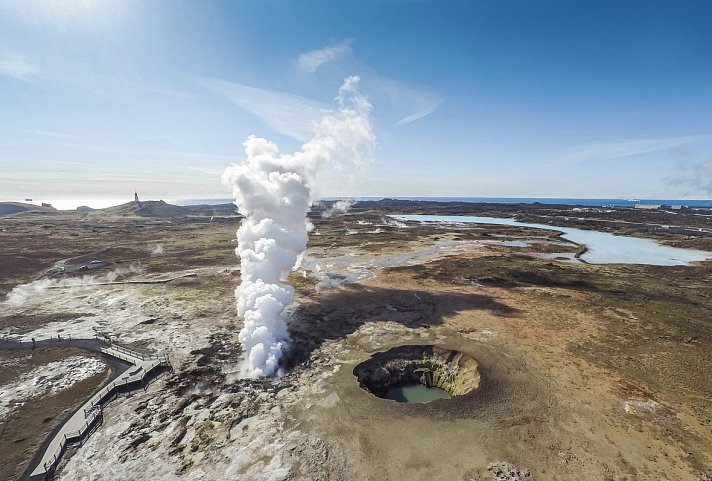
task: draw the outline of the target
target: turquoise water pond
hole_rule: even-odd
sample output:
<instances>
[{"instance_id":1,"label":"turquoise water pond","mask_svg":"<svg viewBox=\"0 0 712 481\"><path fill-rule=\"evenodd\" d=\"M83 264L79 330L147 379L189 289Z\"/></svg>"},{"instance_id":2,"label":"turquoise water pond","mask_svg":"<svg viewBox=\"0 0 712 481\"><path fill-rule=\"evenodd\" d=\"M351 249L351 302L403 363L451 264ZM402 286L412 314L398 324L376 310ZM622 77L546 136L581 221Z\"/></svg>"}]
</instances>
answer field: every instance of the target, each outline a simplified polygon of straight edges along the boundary
<instances>
[{"instance_id":1,"label":"turquoise water pond","mask_svg":"<svg viewBox=\"0 0 712 481\"><path fill-rule=\"evenodd\" d=\"M542 224L524 223L511 218L505 218L474 216L418 215L393 215L392 218L403 221L435 222L442 223L471 223L527 227L559 231L563 233L562 237L578 244L586 245L588 249L580 258L584 261L595 264L642 264L666 266L686 265L712 258L712 253L703 251L666 246L649 239L610 234L605 232Z\"/></svg>"},{"instance_id":2,"label":"turquoise water pond","mask_svg":"<svg viewBox=\"0 0 712 481\"><path fill-rule=\"evenodd\" d=\"M429 388L422 384L411 384L409 385L390 387L385 397L388 399L406 403L427 403L439 399L449 399L451 396L446 392L437 388Z\"/></svg>"}]
</instances>

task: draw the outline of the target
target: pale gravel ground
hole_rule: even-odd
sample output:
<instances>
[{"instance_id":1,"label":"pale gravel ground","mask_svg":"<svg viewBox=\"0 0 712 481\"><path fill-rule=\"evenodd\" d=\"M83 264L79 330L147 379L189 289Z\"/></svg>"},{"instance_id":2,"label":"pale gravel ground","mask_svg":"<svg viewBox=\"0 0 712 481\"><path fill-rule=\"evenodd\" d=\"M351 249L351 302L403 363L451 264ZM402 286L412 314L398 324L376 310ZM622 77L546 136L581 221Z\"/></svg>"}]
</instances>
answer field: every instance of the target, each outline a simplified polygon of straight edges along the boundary
<instances>
[{"instance_id":1,"label":"pale gravel ground","mask_svg":"<svg viewBox=\"0 0 712 481\"><path fill-rule=\"evenodd\" d=\"M274 394L250 388L234 393L198 387L191 391L199 397L178 416L170 415L176 404L186 397L164 389L165 379L161 378L147 390L111 403L105 412L105 422L66 463L58 477L60 481L113 479L117 481L142 479L169 480L178 478L192 481L249 480L279 481L294 479L305 456L326 456L329 451L307 433L290 424L289 408L298 404L305 409L333 401L319 392L325 380L336 373L348 346L328 340L312 358L330 359L323 366L317 362L290 380L290 388ZM0 335L20 338L56 336L59 330L74 337L88 337L99 331L125 343L144 342L153 349L171 353L180 372L197 358L189 351L209 346L209 336L217 333L236 334L236 326L214 324L215 313L224 313L226 304L232 309L233 298L191 297L168 286L104 286L72 289L70 297L65 290L46 290L11 309L51 313L85 312L90 314L74 320L51 323L28 333L6 328ZM314 275L338 272L368 278L381 268L393 265L416 264L444 256L484 248L474 243L460 243L456 246L432 246L407 255L370 257L346 248L329 250L328 257L306 257L302 266ZM368 343L376 348L389 326L366 324L354 334L370 338ZM622 407L627 411L654 411L656 407L644 401L629 400ZM232 274L228 268L205 268L198 276L221 279ZM498 336L496 330L485 329L464 335L485 343ZM502 475L523 475L512 467L499 473L493 470L476 480L493 479ZM249 401L257 402L257 410L235 424ZM185 423L185 432L178 455L172 445L182 429L181 421ZM151 436L135 449L130 445L143 433ZM201 442L201 433L209 423L209 442ZM142 321L155 317L165 323L142 325ZM213 396L218 397L211 405L205 401ZM0 313L9 309L9 305L0 305Z\"/></svg>"},{"instance_id":2,"label":"pale gravel ground","mask_svg":"<svg viewBox=\"0 0 712 481\"><path fill-rule=\"evenodd\" d=\"M0 386L0 421L6 418L18 406L30 400L49 394L54 394L70 387L75 383L93 376L106 369L106 364L98 358L82 356L73 356L60 360L54 361L37 367L10 383Z\"/></svg>"},{"instance_id":3,"label":"pale gravel ground","mask_svg":"<svg viewBox=\"0 0 712 481\"><path fill-rule=\"evenodd\" d=\"M322 369L317 364L289 384L293 387L276 395L257 391L234 393L203 392L199 386L192 390L204 400L218 393L220 398L209 406L191 405L181 414L188 419L183 444L188 446L178 455L171 453L171 444L181 430L180 417L168 416L161 420L183 398L162 389L162 378L147 390L111 403L105 411L105 422L67 462L58 476L59 480L127 480L143 479L148 471L155 480L184 479L194 481L247 479L258 481L284 481L298 468L289 452L314 452L316 457L322 456L325 449L320 443L294 428L285 428L284 410L295 403L319 403L325 379L337 372L338 367L330 364ZM168 352L178 370L196 357L189 352L209 345L209 336L222 330L209 319L211 312L224 312L226 301L232 310L233 299L187 297L169 286L85 286L98 279L91 278L71 289L47 289L47 283L31 283L17 289L15 298L23 301L0 304L0 312L68 313L83 312L88 314L72 320L51 322L28 332L11 328L0 331L0 335L17 339L44 338L51 336L93 337L97 332L123 343L144 342L155 350ZM407 263L415 263L477 246L457 245L422 249L405 256L385 256L365 262L365 256L341 251L315 262L326 264L329 271L335 268L372 276L380 268ZM240 413L232 408L246 397L258 399L259 409L234 427L229 426ZM215 426L209 447L200 445L200 427L209 420ZM198 277L229 276L234 272L225 268L207 268L200 271ZM326 342L324 348L333 363L337 354L336 343ZM142 433L150 434L150 439L135 449L130 444ZM135 413L143 402L150 414L142 418ZM156 317L167 323L142 325L141 321ZM189 445L197 442L199 447L193 452ZM306 269L316 266L307 262Z\"/></svg>"},{"instance_id":4,"label":"pale gravel ground","mask_svg":"<svg viewBox=\"0 0 712 481\"><path fill-rule=\"evenodd\" d=\"M42 280L20 286L13 291L33 294L20 296L25 300L20 304L6 301L0 304L0 315L11 316L15 314L41 314L86 313L74 319L50 322L31 330L17 328L12 326L0 329L0 336L17 340L44 339L57 336L77 338L91 338L99 334L108 336L114 341L125 344L142 342L154 350L169 353L175 360L180 361L190 356L190 352L208 345L208 337L215 332L215 325L205 321L205 316L225 312L225 299L201 296L198 300L188 292L175 289L170 284L90 286L98 278L91 278L68 289L48 289L48 285L66 285L66 283ZM231 275L230 271L222 268L203 269L198 275L223 277ZM141 324L147 320L157 318L161 320L159 324ZM184 274L188 271L164 274L164 277Z\"/></svg>"},{"instance_id":5,"label":"pale gravel ground","mask_svg":"<svg viewBox=\"0 0 712 481\"><path fill-rule=\"evenodd\" d=\"M180 456L170 455L171 443L180 429L179 417L168 416L169 422L160 422L160 415L168 412L184 398L162 388L165 379L161 378L145 392L139 392L128 398L121 398L108 405L103 424L69 460L58 479L69 480L142 480L147 472L152 472L152 479L174 479L180 470L182 479L194 481L228 479L279 481L287 478L292 467L280 453L286 452L285 443L300 436L284 429L280 409L275 406L275 395L253 392L249 395L260 396L261 410L230 430L230 422L220 422L220 416L233 412L229 405L238 402L244 394L223 393L212 406L190 406L182 413L188 418L185 442L189 444L200 438L199 429L209 419L216 427L215 436L221 444L220 451L203 447ZM70 282L34 282L16 288L13 302L0 303L0 313L10 317L13 313L42 314L87 313L75 319L47 323L32 330L10 327L0 330L0 336L21 340L42 339L61 333L62 337L87 338L102 333L123 344L141 342L153 350L169 353L176 369L180 370L197 357L189 352L209 346L209 337L217 333L236 334L233 298L205 296L203 290L194 295L191 289L177 289L170 285L87 286L102 279L88 277ZM60 378L69 386L91 374L87 369L85 377L78 377L72 368L74 359L69 357L69 365L57 360L65 368L53 370L54 376L45 376L49 387L51 379ZM202 281L234 279L234 268L201 268L197 274ZM44 394L31 383L37 373L33 372L14 383L13 392L24 389L24 401ZM152 438L137 449L130 447L138 432L147 432ZM142 403L147 403L147 417L141 421L134 410ZM214 394L205 392L197 385L191 392L199 394L203 400ZM49 289L49 285L75 285L70 289ZM230 324L222 325L220 320L227 310ZM159 319L154 324L141 324L145 319ZM104 367L102 361L87 357L97 363Z\"/></svg>"},{"instance_id":6,"label":"pale gravel ground","mask_svg":"<svg viewBox=\"0 0 712 481\"><path fill-rule=\"evenodd\" d=\"M292 451L302 451L305 444L316 444L309 436L296 429L285 427L285 408L295 403L318 394L317 369L294 379L289 388L276 393L243 386L240 391L235 393L201 389L197 386L181 396L163 388L163 379L150 386L148 390L110 404L105 411L105 422L66 463L58 474L57 481L98 480L130 481L145 478L148 472L152 480L226 481L233 480L268 481L286 481L298 469ZM169 415L182 400L188 398L192 393L196 399L178 415ZM130 444L144 433L151 437L136 449ZM186 432L179 444L175 441L181 431L181 423L185 423ZM208 406L205 402L213 394L218 398ZM242 418L247 406L252 406L248 416Z\"/></svg>"},{"instance_id":7,"label":"pale gravel ground","mask_svg":"<svg viewBox=\"0 0 712 481\"><path fill-rule=\"evenodd\" d=\"M310 446L310 426L294 426L286 412L290 406L299 405L306 410L333 402L334 395L319 394L315 386L322 385L320 377L329 378L349 349L348 344L328 346L328 341L315 356L330 359L331 365L320 366L316 363L291 382L293 389L280 391L276 396L262 392L248 392L249 396L259 401L260 409L235 426L231 425L246 396L217 390L205 391L198 387L189 392L200 397L179 416L164 418L186 394L178 396L163 389L167 380L161 377L149 390L111 403L106 411L106 421L81 449L72 457L57 478L62 481L91 480L185 479L193 481L210 480L253 480L318 479L297 477L299 465L291 454L296 447ZM85 333L103 332L123 342L141 342L152 349L166 351L186 363L177 370L185 370L188 361L196 359L189 351L207 346L210 334L230 332L228 326L215 324L213 314L233 309L234 299L230 296L213 299L184 298L171 288L147 286L122 286L58 291L27 299L27 312L85 312L90 314L77 320L51 324L34 331L39 336L56 335L57 331ZM311 258L324 275L321 280L338 286L342 279L326 276L335 272L366 277L381 276L377 268L385 266L371 264L375 255L338 247ZM661 408L656 401L631 398L610 404L610 408L643 418L651 416ZM480 472L470 480L484 481L501 476L523 475L522 470L505 462L489 465L489 472ZM462 335L481 342L493 342L508 335L495 322ZM419 253L408 259L398 256L376 256L388 262L418 264L436 258L423 244ZM367 337L369 346L378 346L388 326L366 324L356 334ZM209 420L215 424L209 444L198 443L195 452L189 448L199 436L200 428ZM181 455L173 453L170 446L180 430L179 421L188 418ZM150 434L150 439L134 449L130 445L142 433ZM220 268L207 268L199 275L220 276ZM141 326L140 321L155 317L161 318L158 324ZM28 333L17 330L5 330L16 337L27 338ZM555 289L531 288L545 293L556 293ZM217 395L218 399L210 406L205 401ZM79 300L66 302L67 292ZM565 458L566 462L577 463L577 459ZM341 453L345 459L352 453ZM147 407L137 414L145 402ZM0 305L0 315L6 306ZM500 460L498 456L486 461Z\"/></svg>"}]
</instances>

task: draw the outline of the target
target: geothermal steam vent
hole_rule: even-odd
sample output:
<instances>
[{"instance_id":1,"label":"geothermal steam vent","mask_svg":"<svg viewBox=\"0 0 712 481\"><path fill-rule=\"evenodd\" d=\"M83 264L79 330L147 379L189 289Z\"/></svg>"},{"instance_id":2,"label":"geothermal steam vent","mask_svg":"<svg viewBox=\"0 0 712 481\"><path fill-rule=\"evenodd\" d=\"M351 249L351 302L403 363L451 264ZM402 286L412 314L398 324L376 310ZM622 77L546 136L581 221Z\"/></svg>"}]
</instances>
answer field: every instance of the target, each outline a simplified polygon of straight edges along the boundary
<instances>
[{"instance_id":1,"label":"geothermal steam vent","mask_svg":"<svg viewBox=\"0 0 712 481\"><path fill-rule=\"evenodd\" d=\"M471 392L479 387L480 379L477 361L472 357L460 351L429 345L408 345L394 348L388 351L375 354L368 360L356 366L353 372L362 387L378 397L396 400L402 402L427 402L437 399L463 395ZM403 387L414 388L414 397L402 396ZM431 395L438 390L443 395ZM431 394L423 393L428 390L432 390Z\"/></svg>"}]
</instances>

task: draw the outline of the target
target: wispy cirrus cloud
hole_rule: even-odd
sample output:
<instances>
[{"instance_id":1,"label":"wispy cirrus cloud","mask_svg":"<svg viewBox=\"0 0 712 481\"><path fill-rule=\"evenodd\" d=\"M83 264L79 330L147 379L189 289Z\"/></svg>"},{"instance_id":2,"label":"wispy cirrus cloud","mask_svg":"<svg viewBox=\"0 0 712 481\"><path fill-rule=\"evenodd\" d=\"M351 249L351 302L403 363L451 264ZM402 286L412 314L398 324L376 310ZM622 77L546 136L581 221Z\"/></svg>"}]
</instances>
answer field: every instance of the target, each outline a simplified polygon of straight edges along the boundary
<instances>
[{"instance_id":1,"label":"wispy cirrus cloud","mask_svg":"<svg viewBox=\"0 0 712 481\"><path fill-rule=\"evenodd\" d=\"M118 145L113 142L97 142L89 137L51 131L21 129L17 131L31 134L30 138L23 141L30 142L36 145L40 143L45 145L60 146L66 150L86 151L98 154L118 154L130 159L149 159L155 162L162 161L173 162L177 160L198 162L233 161L241 156L241 152L233 154L206 152L192 150L174 150L159 148L134 148ZM43 162L50 162L48 159Z\"/></svg>"},{"instance_id":2,"label":"wispy cirrus cloud","mask_svg":"<svg viewBox=\"0 0 712 481\"><path fill-rule=\"evenodd\" d=\"M659 138L623 139L593 142L565 149L561 153L557 160L561 162L578 162L618 158L629 157L667 150L688 145L708 139L709 135L690 136Z\"/></svg>"},{"instance_id":3,"label":"wispy cirrus cloud","mask_svg":"<svg viewBox=\"0 0 712 481\"><path fill-rule=\"evenodd\" d=\"M387 95L391 104L395 107L400 117L395 126L401 126L410 124L431 114L437 110L444 100L441 97L433 93L414 88L377 76L373 79Z\"/></svg>"},{"instance_id":4,"label":"wispy cirrus cloud","mask_svg":"<svg viewBox=\"0 0 712 481\"><path fill-rule=\"evenodd\" d=\"M441 102L437 102L426 108L412 113L400 119L396 124L398 126L409 124L418 120L436 111L439 106Z\"/></svg>"},{"instance_id":5,"label":"wispy cirrus cloud","mask_svg":"<svg viewBox=\"0 0 712 481\"><path fill-rule=\"evenodd\" d=\"M141 3L134 0L128 0L117 2L109 2L101 0L5 0L0 3L0 12L10 16L15 20L39 28L46 28L50 26L61 30L65 30L71 27L90 25L94 26L111 22L114 24L124 17L126 13L136 9Z\"/></svg>"},{"instance_id":6,"label":"wispy cirrus cloud","mask_svg":"<svg viewBox=\"0 0 712 481\"><path fill-rule=\"evenodd\" d=\"M23 81L27 81L32 77L36 76L40 71L40 69L28 60L24 55L17 53L5 53L0 55L0 75L2 75Z\"/></svg>"},{"instance_id":7,"label":"wispy cirrus cloud","mask_svg":"<svg viewBox=\"0 0 712 481\"><path fill-rule=\"evenodd\" d=\"M197 166L187 166L188 170L201 174L209 176L218 178L224 173L224 169L213 169Z\"/></svg>"},{"instance_id":8,"label":"wispy cirrus cloud","mask_svg":"<svg viewBox=\"0 0 712 481\"><path fill-rule=\"evenodd\" d=\"M199 81L203 86L223 95L230 101L241 108L259 118L276 131L300 141L306 141L313 136L315 122L319 119L328 106L308 98L284 92L261 89L217 79L203 79Z\"/></svg>"},{"instance_id":9,"label":"wispy cirrus cloud","mask_svg":"<svg viewBox=\"0 0 712 481\"><path fill-rule=\"evenodd\" d=\"M439 108L443 101L442 97L433 92L409 86L402 82L384 77L359 61L352 54L352 39L347 39L337 43L328 45L322 48L302 53L298 58L297 65L300 71L312 74L327 63L334 63L334 68L331 74L342 78L357 71L362 79L362 86L372 102L384 101L382 105L377 105L378 110L397 126L402 126L410 124L431 114Z\"/></svg>"},{"instance_id":10,"label":"wispy cirrus cloud","mask_svg":"<svg viewBox=\"0 0 712 481\"><path fill-rule=\"evenodd\" d=\"M298 57L297 62L300 69L306 72L313 73L323 64L339 59L351 51L350 45L352 41L348 39L339 43L303 53Z\"/></svg>"},{"instance_id":11,"label":"wispy cirrus cloud","mask_svg":"<svg viewBox=\"0 0 712 481\"><path fill-rule=\"evenodd\" d=\"M50 131L33 129L20 129L21 132L29 133L35 135L47 138L66 140L86 140L86 137L70 134L59 132Z\"/></svg>"}]
</instances>

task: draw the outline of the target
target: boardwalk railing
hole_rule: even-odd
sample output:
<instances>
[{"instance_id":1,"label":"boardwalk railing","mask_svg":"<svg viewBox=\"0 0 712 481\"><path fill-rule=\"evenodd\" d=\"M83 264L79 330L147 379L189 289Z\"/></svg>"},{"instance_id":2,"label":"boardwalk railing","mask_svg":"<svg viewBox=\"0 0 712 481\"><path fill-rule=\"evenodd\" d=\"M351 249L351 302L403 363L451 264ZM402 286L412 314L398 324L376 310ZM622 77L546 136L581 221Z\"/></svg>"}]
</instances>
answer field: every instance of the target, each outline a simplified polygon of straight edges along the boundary
<instances>
[{"instance_id":1,"label":"boardwalk railing","mask_svg":"<svg viewBox=\"0 0 712 481\"><path fill-rule=\"evenodd\" d=\"M101 349L102 353L125 361L139 368L138 369L113 381L94 394L89 402L85 403L83 410L85 421L79 430L66 433L50 459L43 463L44 475L44 480L49 480L53 478L55 470L68 446L75 444L82 444L86 439L103 421L103 406L110 401L121 392L129 392L133 390L132 385L144 387L146 378L156 369L160 367L171 367L168 356L164 354L143 354L115 344L111 344L109 338L101 338L97 336L97 340L108 343L108 347ZM140 365L136 363L137 358L147 364Z\"/></svg>"},{"instance_id":2,"label":"boardwalk railing","mask_svg":"<svg viewBox=\"0 0 712 481\"><path fill-rule=\"evenodd\" d=\"M103 411L100 405L99 409L88 418L82 428L74 432L65 433L61 442L50 459L42 465L45 471L45 479L51 479L60 460L69 445L82 444L93 430L103 422Z\"/></svg>"},{"instance_id":3,"label":"boardwalk railing","mask_svg":"<svg viewBox=\"0 0 712 481\"><path fill-rule=\"evenodd\" d=\"M121 352L130 357L138 358L144 361L154 360L163 361L167 361L167 356L164 354L144 354L124 347L117 344L112 344L109 348L113 350ZM119 357L117 355L111 354L115 357Z\"/></svg>"},{"instance_id":4,"label":"boardwalk railing","mask_svg":"<svg viewBox=\"0 0 712 481\"><path fill-rule=\"evenodd\" d=\"M40 348L49 346L60 345L71 347L78 347L97 352L102 352L109 348L113 351L110 355L130 363L134 363L131 358L138 359L145 361L157 360L163 363L169 363L168 357L164 354L145 354L113 343L109 337L101 334L95 334L93 338L81 338L73 337L69 334L62 335L58 333L58 335L43 339L14 339L0 338L0 347L7 349L15 349ZM117 351L124 354L124 357L117 355Z\"/></svg>"}]
</instances>

